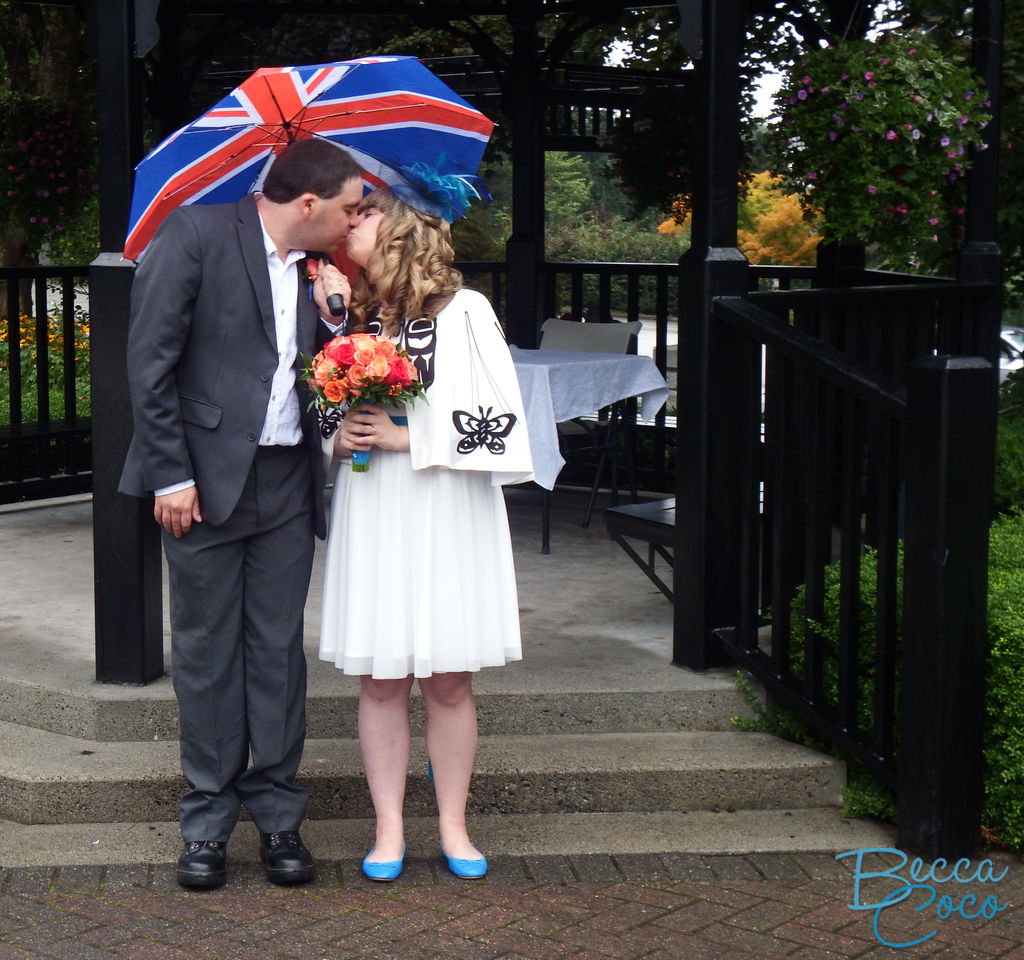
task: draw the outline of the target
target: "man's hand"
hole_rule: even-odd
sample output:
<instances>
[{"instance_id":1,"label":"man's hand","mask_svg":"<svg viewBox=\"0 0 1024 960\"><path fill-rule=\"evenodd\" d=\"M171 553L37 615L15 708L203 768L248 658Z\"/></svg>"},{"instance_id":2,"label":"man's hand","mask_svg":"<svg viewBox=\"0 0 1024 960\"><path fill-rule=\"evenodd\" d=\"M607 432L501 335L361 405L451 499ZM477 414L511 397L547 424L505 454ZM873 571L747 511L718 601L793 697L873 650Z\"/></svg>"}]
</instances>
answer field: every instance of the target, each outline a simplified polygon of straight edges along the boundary
<instances>
[{"instance_id":1,"label":"man's hand","mask_svg":"<svg viewBox=\"0 0 1024 960\"><path fill-rule=\"evenodd\" d=\"M154 519L168 532L179 538L190 531L193 522L199 523L203 521L200 513L197 489L194 485L179 491L155 497L154 508Z\"/></svg>"}]
</instances>

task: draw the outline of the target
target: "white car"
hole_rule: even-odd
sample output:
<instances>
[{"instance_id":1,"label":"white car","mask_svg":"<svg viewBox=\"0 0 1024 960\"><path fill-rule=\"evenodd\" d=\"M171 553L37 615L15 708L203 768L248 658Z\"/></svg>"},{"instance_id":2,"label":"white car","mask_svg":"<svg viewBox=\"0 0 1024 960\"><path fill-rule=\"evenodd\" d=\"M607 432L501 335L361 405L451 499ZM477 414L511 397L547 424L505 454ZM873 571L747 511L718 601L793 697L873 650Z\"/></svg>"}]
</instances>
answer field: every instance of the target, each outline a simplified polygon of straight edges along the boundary
<instances>
[{"instance_id":1,"label":"white car","mask_svg":"<svg viewBox=\"0 0 1024 960\"><path fill-rule=\"evenodd\" d=\"M999 376L1001 384L1010 372L1024 369L1024 328L1009 326L1001 328L999 365L1000 369Z\"/></svg>"}]
</instances>

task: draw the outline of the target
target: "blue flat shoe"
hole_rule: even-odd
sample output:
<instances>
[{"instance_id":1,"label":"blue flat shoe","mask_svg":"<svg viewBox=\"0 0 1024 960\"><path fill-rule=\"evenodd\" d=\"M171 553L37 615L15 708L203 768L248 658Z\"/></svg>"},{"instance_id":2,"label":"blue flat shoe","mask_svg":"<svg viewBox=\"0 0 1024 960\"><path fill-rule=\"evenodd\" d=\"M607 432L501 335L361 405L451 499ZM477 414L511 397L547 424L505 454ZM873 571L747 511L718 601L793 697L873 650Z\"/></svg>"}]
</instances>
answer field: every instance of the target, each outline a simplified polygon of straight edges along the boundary
<instances>
[{"instance_id":1,"label":"blue flat shoe","mask_svg":"<svg viewBox=\"0 0 1024 960\"><path fill-rule=\"evenodd\" d=\"M377 881L393 881L402 873L406 848L403 842L402 856L399 860L383 862L372 862L368 859L372 854L375 848L371 849L362 863L362 871L367 878Z\"/></svg>"},{"instance_id":2,"label":"blue flat shoe","mask_svg":"<svg viewBox=\"0 0 1024 960\"><path fill-rule=\"evenodd\" d=\"M483 878L487 871L487 862L485 857L481 856L475 859L461 859L448 856L441 845L440 849L446 860L450 870L455 876L465 879Z\"/></svg>"}]
</instances>

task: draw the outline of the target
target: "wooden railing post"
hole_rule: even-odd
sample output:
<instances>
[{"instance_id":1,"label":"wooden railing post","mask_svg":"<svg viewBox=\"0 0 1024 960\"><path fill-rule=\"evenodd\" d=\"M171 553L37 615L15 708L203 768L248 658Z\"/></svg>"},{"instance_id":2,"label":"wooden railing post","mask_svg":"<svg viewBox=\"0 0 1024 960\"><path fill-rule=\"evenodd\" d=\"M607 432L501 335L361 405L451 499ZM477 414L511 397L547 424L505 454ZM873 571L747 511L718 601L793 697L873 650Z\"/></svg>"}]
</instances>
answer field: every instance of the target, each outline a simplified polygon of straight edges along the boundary
<instances>
[{"instance_id":1,"label":"wooden railing post","mask_svg":"<svg viewBox=\"0 0 1024 960\"><path fill-rule=\"evenodd\" d=\"M698 140L707 147L700 152L694 192L692 245L680 262L684 296L680 299L676 463L676 542L674 554L674 664L700 670L729 662L714 636L715 629L734 622L740 602L743 558L738 505L743 496L741 460L746 453L735 440L742 432L742 405L736 403L737 377L742 375L751 347L711 316L714 297L742 295L748 288L747 260L736 247L737 190L735 173L739 163L739 62L743 40L743 5L734 0L703 0L701 7L701 58L696 60L692 80L696 89Z\"/></svg>"},{"instance_id":2,"label":"wooden railing post","mask_svg":"<svg viewBox=\"0 0 1024 960\"><path fill-rule=\"evenodd\" d=\"M908 381L906 512L904 570L904 610L898 788L900 846L926 858L971 856L978 850L982 791L982 736L984 720L988 538L992 499L996 400L991 365L981 357L925 357L912 364Z\"/></svg>"},{"instance_id":3,"label":"wooden railing post","mask_svg":"<svg viewBox=\"0 0 1024 960\"><path fill-rule=\"evenodd\" d=\"M100 166L100 215L101 253L90 267L94 572L97 681L113 683L147 683L163 675L163 653L160 538L150 502L117 493L117 483L132 429L125 355L133 265L120 256L128 216L132 169L139 156L142 135L137 104L141 63L130 56L134 42L133 4L126 0L97 4L96 40L100 151L105 160Z\"/></svg>"}]
</instances>

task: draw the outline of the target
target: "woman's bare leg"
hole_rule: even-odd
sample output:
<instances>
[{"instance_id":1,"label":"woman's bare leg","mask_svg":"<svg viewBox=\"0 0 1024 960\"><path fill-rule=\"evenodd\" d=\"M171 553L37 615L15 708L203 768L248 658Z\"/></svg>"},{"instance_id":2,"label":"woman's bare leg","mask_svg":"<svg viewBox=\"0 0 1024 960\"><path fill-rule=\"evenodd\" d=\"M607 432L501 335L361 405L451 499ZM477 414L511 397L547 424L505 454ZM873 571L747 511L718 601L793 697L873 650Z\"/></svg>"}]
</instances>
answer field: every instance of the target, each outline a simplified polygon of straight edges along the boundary
<instances>
[{"instance_id":1,"label":"woman's bare leg","mask_svg":"<svg viewBox=\"0 0 1024 960\"><path fill-rule=\"evenodd\" d=\"M376 818L376 841L371 862L389 862L399 860L402 855L404 836L403 810L411 739L409 720L409 697L413 677L391 680L378 680L364 675L361 680L358 720L359 741Z\"/></svg>"},{"instance_id":2,"label":"woman's bare leg","mask_svg":"<svg viewBox=\"0 0 1024 960\"><path fill-rule=\"evenodd\" d=\"M472 673L441 673L419 680L426 712L426 743L433 771L439 816L440 839L446 854L457 859L477 859L480 855L469 839L466 826L466 806L478 740L476 710L471 687Z\"/></svg>"}]
</instances>

